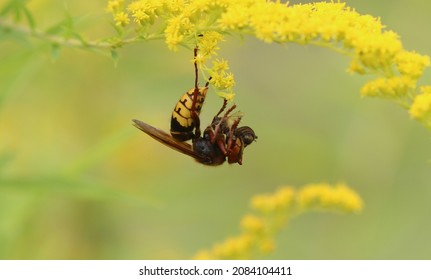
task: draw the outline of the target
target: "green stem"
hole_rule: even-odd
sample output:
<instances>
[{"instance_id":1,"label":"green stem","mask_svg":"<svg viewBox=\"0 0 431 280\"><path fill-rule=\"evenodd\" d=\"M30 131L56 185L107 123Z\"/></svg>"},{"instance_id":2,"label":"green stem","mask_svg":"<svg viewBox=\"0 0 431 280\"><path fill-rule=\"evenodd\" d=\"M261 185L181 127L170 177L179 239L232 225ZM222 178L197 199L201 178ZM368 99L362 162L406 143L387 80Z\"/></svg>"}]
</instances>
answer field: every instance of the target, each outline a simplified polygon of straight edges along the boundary
<instances>
[{"instance_id":1,"label":"green stem","mask_svg":"<svg viewBox=\"0 0 431 280\"><path fill-rule=\"evenodd\" d=\"M98 41L87 41L71 38L66 38L56 35L52 35L37 29L31 29L27 27L14 24L13 22L0 18L0 28L7 32L12 32L28 37L33 37L49 43L74 48L83 48L106 49L110 49L122 46L140 42L145 41L163 39L165 34L150 35L146 37L136 36L131 38L123 39L109 39Z\"/></svg>"}]
</instances>

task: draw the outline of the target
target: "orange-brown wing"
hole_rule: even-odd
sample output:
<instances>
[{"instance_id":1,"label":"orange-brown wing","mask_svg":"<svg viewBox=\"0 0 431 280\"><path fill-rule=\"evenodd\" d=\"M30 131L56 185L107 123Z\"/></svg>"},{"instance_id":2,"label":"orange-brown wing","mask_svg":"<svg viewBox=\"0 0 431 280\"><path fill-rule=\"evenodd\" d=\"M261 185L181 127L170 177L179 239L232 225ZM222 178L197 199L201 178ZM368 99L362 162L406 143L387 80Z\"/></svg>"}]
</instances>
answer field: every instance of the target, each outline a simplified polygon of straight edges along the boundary
<instances>
[{"instance_id":1,"label":"orange-brown wing","mask_svg":"<svg viewBox=\"0 0 431 280\"><path fill-rule=\"evenodd\" d=\"M173 137L167 133L143 122L139 120L133 119L134 125L136 127L147 134L151 137L163 144L175 150L192 157L201 162L206 160L198 154L194 152L192 147L189 143L175 141Z\"/></svg>"}]
</instances>

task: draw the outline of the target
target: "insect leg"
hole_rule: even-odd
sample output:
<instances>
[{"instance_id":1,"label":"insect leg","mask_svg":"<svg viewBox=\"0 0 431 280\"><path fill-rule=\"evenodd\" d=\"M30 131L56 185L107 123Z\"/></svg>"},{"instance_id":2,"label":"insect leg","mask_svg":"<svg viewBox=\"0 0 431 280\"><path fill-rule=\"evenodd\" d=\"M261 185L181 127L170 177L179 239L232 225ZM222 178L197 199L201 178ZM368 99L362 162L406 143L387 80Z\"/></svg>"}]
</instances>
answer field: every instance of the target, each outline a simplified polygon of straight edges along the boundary
<instances>
[{"instance_id":1,"label":"insect leg","mask_svg":"<svg viewBox=\"0 0 431 280\"><path fill-rule=\"evenodd\" d=\"M225 138L223 134L215 134L215 131L211 130L209 130L209 135L210 141L212 144L216 144L219 149L220 149L221 152L225 157L228 153L225 143Z\"/></svg>"},{"instance_id":2,"label":"insect leg","mask_svg":"<svg viewBox=\"0 0 431 280\"><path fill-rule=\"evenodd\" d=\"M232 138L234 137L234 132L236 129L241 119L242 118L238 118L233 124L230 128L229 132L229 136L227 141L228 153L230 153L233 145L235 144L236 139Z\"/></svg>"},{"instance_id":3,"label":"insect leg","mask_svg":"<svg viewBox=\"0 0 431 280\"><path fill-rule=\"evenodd\" d=\"M226 146L227 146L227 152L228 162L231 163L237 162L240 165L242 165L242 158L244 146L244 142L243 142L242 138L236 136L235 133L236 130L241 118L237 118L232 125L229 130L229 134Z\"/></svg>"},{"instance_id":4,"label":"insect leg","mask_svg":"<svg viewBox=\"0 0 431 280\"><path fill-rule=\"evenodd\" d=\"M194 122L195 126L195 138L196 138L200 137L201 133L200 128L200 121L199 116L196 111L196 104L199 92L198 81L198 69L197 62L196 60L198 51L198 47L194 47L194 58L195 78L195 88L193 93L193 97L192 104L190 112L191 112L191 116Z\"/></svg>"},{"instance_id":5,"label":"insect leg","mask_svg":"<svg viewBox=\"0 0 431 280\"><path fill-rule=\"evenodd\" d=\"M221 108L217 114L216 115L217 118L225 109L227 105L227 101L228 100L224 99L223 104Z\"/></svg>"},{"instance_id":6,"label":"insect leg","mask_svg":"<svg viewBox=\"0 0 431 280\"><path fill-rule=\"evenodd\" d=\"M220 127L223 122L225 122L228 116L228 114L232 112L236 107L235 103L230 109L228 109L217 125L215 127L214 131L215 135L218 135L220 131ZM227 102L225 98L224 103L222 109L225 107ZM213 144L215 143L213 142L212 142ZM219 113L221 113L220 111Z\"/></svg>"}]
</instances>

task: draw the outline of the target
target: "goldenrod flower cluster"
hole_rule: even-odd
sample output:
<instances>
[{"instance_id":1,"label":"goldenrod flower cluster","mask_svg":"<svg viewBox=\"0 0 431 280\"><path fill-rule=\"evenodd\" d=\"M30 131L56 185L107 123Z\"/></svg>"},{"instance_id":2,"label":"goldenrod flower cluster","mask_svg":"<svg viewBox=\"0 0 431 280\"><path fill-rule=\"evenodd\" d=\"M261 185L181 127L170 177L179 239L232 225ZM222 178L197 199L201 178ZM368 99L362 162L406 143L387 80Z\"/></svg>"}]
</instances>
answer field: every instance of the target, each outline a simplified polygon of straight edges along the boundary
<instances>
[{"instance_id":1,"label":"goldenrod flower cluster","mask_svg":"<svg viewBox=\"0 0 431 280\"><path fill-rule=\"evenodd\" d=\"M233 74L229 71L229 65L227 60L223 59L212 59L215 54L216 56L219 49L218 43L225 40L224 39L220 32L213 31L209 31L207 32L203 32L199 37L197 41L197 45L199 49L198 56L195 60L199 64L201 69L208 73L211 78L210 82L215 88L219 90L217 94L225 99L230 100L233 98L234 94L232 90L235 83ZM205 67L205 61L212 60L212 67Z\"/></svg>"},{"instance_id":2,"label":"goldenrod flower cluster","mask_svg":"<svg viewBox=\"0 0 431 280\"><path fill-rule=\"evenodd\" d=\"M312 211L334 211L348 213L357 213L361 211L363 207L362 199L354 191L344 184L339 184L332 186L328 184L310 184L297 189L289 186L281 187L275 193L254 196L251 201L251 205L253 212L245 215L240 222L241 232L238 236L231 237L220 243L216 244L209 250L203 250L197 253L195 258L200 259L242 259L259 258L271 252L276 248L275 239L276 235L282 228L286 226L290 219L301 214Z\"/></svg>"},{"instance_id":3,"label":"goldenrod flower cluster","mask_svg":"<svg viewBox=\"0 0 431 280\"><path fill-rule=\"evenodd\" d=\"M424 95L413 101L417 96L417 81L422 76L424 69L430 65L430 57L404 50L398 35L394 32L386 29L378 18L368 15L362 15L342 2L322 2L290 5L279 1L256 0L135 0L124 6L124 0L110 0L107 10L112 13L117 26L125 28L131 25L132 18L139 36L144 38L155 32L161 32L169 49L174 50L181 45L191 48L198 46L202 49L202 64L219 51L218 43L228 34L250 35L266 42L312 44L327 47L350 56L352 60L348 70L352 73L377 75L377 78L366 83L361 90L361 95L391 99L408 108L415 102L415 108L409 109L412 117L421 121L426 118L418 118L415 114L418 104L423 103ZM211 67L204 67L207 76L212 76L211 83L220 91L219 95L230 98L234 95L232 88L235 83L233 74L229 72L217 71L220 60ZM159 31L151 31L151 26L157 26Z\"/></svg>"},{"instance_id":4,"label":"goldenrod flower cluster","mask_svg":"<svg viewBox=\"0 0 431 280\"><path fill-rule=\"evenodd\" d=\"M107 11L112 13L114 17L114 20L117 26L123 26L123 27L129 24L130 20L128 15L124 10L123 12L124 6L124 0L117 0L115 1L109 1L107 7Z\"/></svg>"},{"instance_id":5,"label":"goldenrod flower cluster","mask_svg":"<svg viewBox=\"0 0 431 280\"><path fill-rule=\"evenodd\" d=\"M431 86L425 86L420 88L420 94L416 96L412 105L409 112L412 117L423 122L425 124L430 128L431 128Z\"/></svg>"},{"instance_id":6,"label":"goldenrod flower cluster","mask_svg":"<svg viewBox=\"0 0 431 280\"><path fill-rule=\"evenodd\" d=\"M311 184L302 188L297 194L297 204L300 210L307 211L311 209L317 209L332 210L346 212L357 212L361 210L363 206L362 200L357 193L344 184L338 184L333 187L327 184Z\"/></svg>"}]
</instances>

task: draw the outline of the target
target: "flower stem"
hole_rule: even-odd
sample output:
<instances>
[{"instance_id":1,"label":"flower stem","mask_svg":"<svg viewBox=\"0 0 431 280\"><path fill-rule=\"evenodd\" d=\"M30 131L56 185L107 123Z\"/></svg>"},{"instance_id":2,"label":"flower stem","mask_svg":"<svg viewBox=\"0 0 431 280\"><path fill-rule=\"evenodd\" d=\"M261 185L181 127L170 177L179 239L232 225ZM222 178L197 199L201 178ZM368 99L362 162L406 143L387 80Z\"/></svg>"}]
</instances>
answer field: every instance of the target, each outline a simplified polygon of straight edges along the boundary
<instances>
[{"instance_id":1,"label":"flower stem","mask_svg":"<svg viewBox=\"0 0 431 280\"><path fill-rule=\"evenodd\" d=\"M86 41L82 39L70 38L65 38L61 36L49 34L40 30L34 29L29 28L24 26L18 25L10 21L0 18L0 28L5 32L11 32L22 35L28 37L33 37L41 40L48 43L55 44L67 47L76 48L110 49L122 46L145 41L163 39L165 34L160 34L150 35L145 37L141 36L135 36L130 38L122 39L115 38L114 40L109 38L98 41Z\"/></svg>"}]
</instances>

